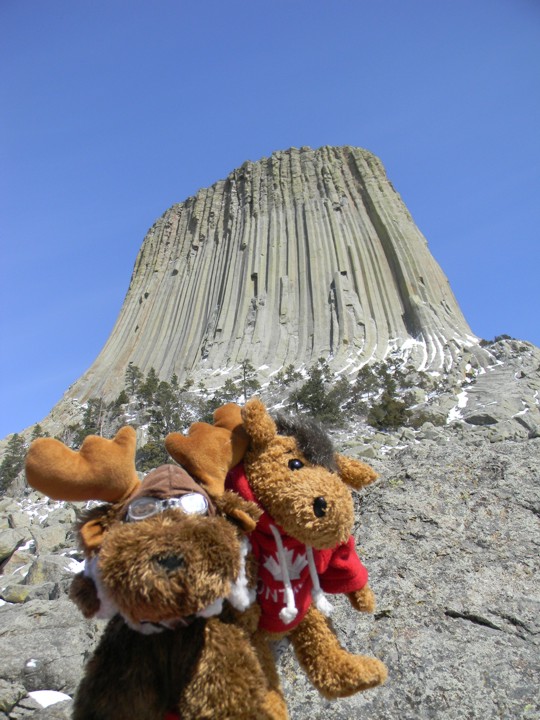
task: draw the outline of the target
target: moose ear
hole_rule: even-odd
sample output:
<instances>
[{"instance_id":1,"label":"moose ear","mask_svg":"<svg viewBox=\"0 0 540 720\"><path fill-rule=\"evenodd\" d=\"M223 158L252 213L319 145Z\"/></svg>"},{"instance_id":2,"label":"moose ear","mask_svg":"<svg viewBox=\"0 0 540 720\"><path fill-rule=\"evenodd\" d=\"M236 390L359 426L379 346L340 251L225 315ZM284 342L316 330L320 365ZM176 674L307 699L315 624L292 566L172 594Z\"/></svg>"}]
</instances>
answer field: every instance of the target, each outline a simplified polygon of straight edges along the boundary
<instances>
[{"instance_id":1,"label":"moose ear","mask_svg":"<svg viewBox=\"0 0 540 720\"><path fill-rule=\"evenodd\" d=\"M247 402L242 411L243 424L253 446L257 449L261 449L267 446L277 434L277 428L275 423L268 413L263 403L257 398L253 398Z\"/></svg>"},{"instance_id":2,"label":"moose ear","mask_svg":"<svg viewBox=\"0 0 540 720\"><path fill-rule=\"evenodd\" d=\"M101 518L95 518L88 521L81 526L79 530L79 534L85 549L88 550L96 550L101 546L106 530L106 528Z\"/></svg>"},{"instance_id":3,"label":"moose ear","mask_svg":"<svg viewBox=\"0 0 540 720\"><path fill-rule=\"evenodd\" d=\"M338 467L340 477L347 485L357 490L373 482L379 476L370 466L352 458L347 457L336 453L335 457Z\"/></svg>"},{"instance_id":4,"label":"moose ear","mask_svg":"<svg viewBox=\"0 0 540 720\"><path fill-rule=\"evenodd\" d=\"M221 496L214 501L218 510L222 513L237 526L243 533L248 534L254 530L263 511L253 502L247 501L242 498L234 492L230 491L225 491Z\"/></svg>"}]
</instances>

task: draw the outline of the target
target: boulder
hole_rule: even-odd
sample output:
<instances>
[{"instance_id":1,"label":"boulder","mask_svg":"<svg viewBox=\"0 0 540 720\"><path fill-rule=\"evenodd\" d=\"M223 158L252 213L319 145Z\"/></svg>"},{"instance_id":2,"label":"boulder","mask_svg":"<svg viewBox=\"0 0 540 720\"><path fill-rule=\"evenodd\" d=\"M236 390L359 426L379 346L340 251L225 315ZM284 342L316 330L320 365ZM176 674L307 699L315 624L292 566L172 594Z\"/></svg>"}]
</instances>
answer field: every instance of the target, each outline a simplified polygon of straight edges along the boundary
<instances>
[{"instance_id":1,"label":"boulder","mask_svg":"<svg viewBox=\"0 0 540 720\"><path fill-rule=\"evenodd\" d=\"M95 645L99 634L98 624L84 620L77 609L66 597L56 600L33 600L21 605L4 605L0 607L0 656L2 660L0 671L0 679L7 686L17 689L23 686L27 692L35 690L56 690L73 695L81 678L83 663Z\"/></svg>"},{"instance_id":2,"label":"boulder","mask_svg":"<svg viewBox=\"0 0 540 720\"><path fill-rule=\"evenodd\" d=\"M4 561L12 555L17 549L31 538L28 532L21 528L17 529L7 528L9 529L0 530L0 562Z\"/></svg>"},{"instance_id":3,"label":"boulder","mask_svg":"<svg viewBox=\"0 0 540 720\"><path fill-rule=\"evenodd\" d=\"M79 563L68 557L50 554L38 557L31 565L25 580L25 584L31 585L35 585L47 582L57 582L66 580L70 581L74 572L78 572L81 568Z\"/></svg>"},{"instance_id":4,"label":"boulder","mask_svg":"<svg viewBox=\"0 0 540 720\"><path fill-rule=\"evenodd\" d=\"M70 527L59 523L56 524L50 523L50 518L47 526L33 526L31 529L31 534L35 542L38 553L49 554L59 550L67 548L73 545L72 541L66 543L67 535L72 533Z\"/></svg>"}]
</instances>

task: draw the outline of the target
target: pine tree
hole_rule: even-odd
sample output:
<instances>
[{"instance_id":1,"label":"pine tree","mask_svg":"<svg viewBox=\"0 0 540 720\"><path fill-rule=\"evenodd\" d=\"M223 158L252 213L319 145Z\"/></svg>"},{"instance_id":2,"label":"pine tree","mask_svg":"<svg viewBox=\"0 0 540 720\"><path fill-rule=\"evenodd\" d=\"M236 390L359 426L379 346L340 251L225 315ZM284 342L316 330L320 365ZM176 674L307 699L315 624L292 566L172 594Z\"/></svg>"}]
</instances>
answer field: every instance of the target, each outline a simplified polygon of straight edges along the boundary
<instances>
[{"instance_id":1,"label":"pine tree","mask_svg":"<svg viewBox=\"0 0 540 720\"><path fill-rule=\"evenodd\" d=\"M27 445L23 437L17 433L14 433L8 442L5 455L0 467L0 492L4 492L17 476L23 468L27 449Z\"/></svg>"},{"instance_id":2,"label":"pine tree","mask_svg":"<svg viewBox=\"0 0 540 720\"><path fill-rule=\"evenodd\" d=\"M157 440L152 439L142 447L137 450L136 455L136 469L141 472L147 472L163 464L171 463L171 458L169 457L164 445L163 439Z\"/></svg>"},{"instance_id":3,"label":"pine tree","mask_svg":"<svg viewBox=\"0 0 540 720\"><path fill-rule=\"evenodd\" d=\"M244 400L246 401L255 393L259 391L261 387L256 375L256 370L250 361L244 360L241 365L242 373L242 385Z\"/></svg>"},{"instance_id":4,"label":"pine tree","mask_svg":"<svg viewBox=\"0 0 540 720\"><path fill-rule=\"evenodd\" d=\"M272 385L277 386L283 386L287 387L301 380L303 375L299 371L294 368L294 365L290 364L288 366L281 370L276 373L271 382Z\"/></svg>"},{"instance_id":5,"label":"pine tree","mask_svg":"<svg viewBox=\"0 0 540 720\"><path fill-rule=\"evenodd\" d=\"M151 403L156 392L159 386L160 381L155 369L151 367L143 383L140 384L138 390L138 397L147 403Z\"/></svg>"},{"instance_id":6,"label":"pine tree","mask_svg":"<svg viewBox=\"0 0 540 720\"><path fill-rule=\"evenodd\" d=\"M353 391L355 395L367 395L369 400L379 387L379 380L376 371L372 365L366 364L360 368L357 374L355 382L353 386Z\"/></svg>"},{"instance_id":7,"label":"pine tree","mask_svg":"<svg viewBox=\"0 0 540 720\"><path fill-rule=\"evenodd\" d=\"M326 360L320 358L317 363L309 369L307 380L297 389L292 392L289 397L289 405L293 407L296 412L307 412L322 422L335 423L341 419L342 415L341 406L350 394L350 385L345 378L341 378L335 383L333 374Z\"/></svg>"},{"instance_id":8,"label":"pine tree","mask_svg":"<svg viewBox=\"0 0 540 720\"><path fill-rule=\"evenodd\" d=\"M135 398L137 395L139 387L144 377L142 372L137 366L130 362L126 370L125 375L125 386L127 391L131 398Z\"/></svg>"},{"instance_id":9,"label":"pine tree","mask_svg":"<svg viewBox=\"0 0 540 720\"><path fill-rule=\"evenodd\" d=\"M172 386L168 383L164 381L160 381L153 395L153 401L148 409L148 418L151 424L150 431L153 438L163 440L168 433L181 429L181 414L183 406L179 398L179 393L174 391Z\"/></svg>"},{"instance_id":10,"label":"pine tree","mask_svg":"<svg viewBox=\"0 0 540 720\"><path fill-rule=\"evenodd\" d=\"M410 416L410 412L406 403L398 399L386 390L384 390L379 402L373 405L368 412L367 420L370 425L379 429L394 429L402 426L406 424Z\"/></svg>"},{"instance_id":11,"label":"pine tree","mask_svg":"<svg viewBox=\"0 0 540 720\"><path fill-rule=\"evenodd\" d=\"M87 402L82 422L81 435L78 442L81 443L87 435L96 435L103 436L104 432L104 427L106 420L107 406L103 398L90 398Z\"/></svg>"},{"instance_id":12,"label":"pine tree","mask_svg":"<svg viewBox=\"0 0 540 720\"><path fill-rule=\"evenodd\" d=\"M114 400L113 406L115 409L119 409L122 405L129 403L129 397L125 389L123 389L118 396L115 401Z\"/></svg>"},{"instance_id":13,"label":"pine tree","mask_svg":"<svg viewBox=\"0 0 540 720\"><path fill-rule=\"evenodd\" d=\"M31 440L31 442L36 439L43 437L49 437L49 433L44 431L42 427L38 422L33 428L30 440Z\"/></svg>"},{"instance_id":14,"label":"pine tree","mask_svg":"<svg viewBox=\"0 0 540 720\"><path fill-rule=\"evenodd\" d=\"M194 386L194 382L193 378L189 377L187 377L182 385L180 389L181 392L187 392ZM201 384L204 386L204 383Z\"/></svg>"}]
</instances>

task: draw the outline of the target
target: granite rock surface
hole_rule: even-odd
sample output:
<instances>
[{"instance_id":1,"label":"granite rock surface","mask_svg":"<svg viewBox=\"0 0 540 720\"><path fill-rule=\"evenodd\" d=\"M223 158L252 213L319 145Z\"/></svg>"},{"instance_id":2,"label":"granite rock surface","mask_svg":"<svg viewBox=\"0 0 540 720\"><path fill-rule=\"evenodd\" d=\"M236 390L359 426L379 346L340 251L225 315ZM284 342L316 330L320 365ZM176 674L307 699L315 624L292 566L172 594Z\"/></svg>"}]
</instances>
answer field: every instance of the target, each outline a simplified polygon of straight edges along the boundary
<instances>
[{"instance_id":1,"label":"granite rock surface","mask_svg":"<svg viewBox=\"0 0 540 720\"><path fill-rule=\"evenodd\" d=\"M491 426L473 426L463 420L441 427L427 423L420 429L386 434L386 444L378 444L369 461L381 475L378 481L356 497L357 522L354 533L379 603L373 616L354 613L343 596L335 598L334 628L344 645L353 652L374 655L388 664L389 678L385 686L335 702L326 701L308 684L290 649L285 649L279 664L292 720L309 718L399 720L524 718L530 720L540 719L540 696L537 685L540 668L540 550L540 438L526 435L494 440ZM78 556L70 533L54 551L38 549L36 529L58 525L75 510L71 505L61 507L32 492L28 496L2 499L2 517L28 516L29 527L4 563L0 581L0 707L0 718L68 718L69 702L39 709L29 693L36 690L55 690L73 696L85 662L96 643L103 624L85 621L65 596ZM336 446L351 455L358 439L343 431L333 434Z\"/></svg>"}]
</instances>

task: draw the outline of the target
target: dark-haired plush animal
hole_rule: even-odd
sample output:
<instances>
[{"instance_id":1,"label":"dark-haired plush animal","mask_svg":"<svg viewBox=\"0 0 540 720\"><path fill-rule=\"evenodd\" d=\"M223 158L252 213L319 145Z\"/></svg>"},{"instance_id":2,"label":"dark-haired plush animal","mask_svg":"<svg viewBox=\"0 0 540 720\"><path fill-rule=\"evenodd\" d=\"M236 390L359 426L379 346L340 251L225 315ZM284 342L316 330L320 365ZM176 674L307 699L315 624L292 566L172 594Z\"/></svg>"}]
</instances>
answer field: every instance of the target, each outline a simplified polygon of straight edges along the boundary
<instances>
[{"instance_id":1,"label":"dark-haired plush animal","mask_svg":"<svg viewBox=\"0 0 540 720\"><path fill-rule=\"evenodd\" d=\"M213 483L208 490L217 497L225 488L236 491L245 499L256 503L264 512L250 536L253 551L259 563L258 598L262 611L258 629L254 640L272 688L274 707L282 717L287 717L270 643L288 635L298 659L313 685L327 698L343 697L381 684L387 677L386 667L378 659L351 654L341 646L327 617L332 609L324 593L345 593L355 610L371 612L375 605L374 595L367 583L367 572L356 553L352 531L354 520L353 502L349 487L359 489L376 479L376 474L368 465L336 453L327 435L312 421L298 418L273 420L259 399L252 399L242 410L230 404L217 411L221 434L226 427L234 434L241 448L247 448L242 462L229 473L225 487ZM169 435L165 442L169 451L179 463L195 437L199 447L212 438L211 426L198 425L190 436Z\"/></svg>"},{"instance_id":2,"label":"dark-haired plush animal","mask_svg":"<svg viewBox=\"0 0 540 720\"><path fill-rule=\"evenodd\" d=\"M251 602L245 565L247 549L244 534L254 528L261 510L230 492L213 500L185 470L169 464L150 472L141 484L134 469L135 430L125 427L112 440L89 436L77 453L52 438L35 440L27 456L26 471L29 484L55 499L104 500L108 502L87 512L78 526L79 536L86 558L86 570L74 579L70 595L86 617L94 616L111 618L86 669L75 699L73 720L161 720L179 718L183 720L275 718L266 708L268 685L259 661L244 630L234 624L234 608L244 611Z\"/></svg>"}]
</instances>

